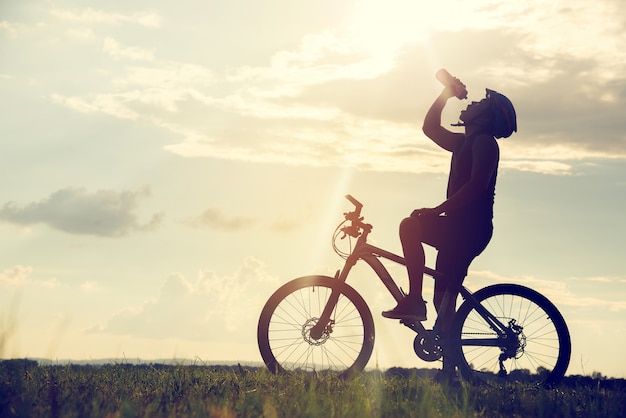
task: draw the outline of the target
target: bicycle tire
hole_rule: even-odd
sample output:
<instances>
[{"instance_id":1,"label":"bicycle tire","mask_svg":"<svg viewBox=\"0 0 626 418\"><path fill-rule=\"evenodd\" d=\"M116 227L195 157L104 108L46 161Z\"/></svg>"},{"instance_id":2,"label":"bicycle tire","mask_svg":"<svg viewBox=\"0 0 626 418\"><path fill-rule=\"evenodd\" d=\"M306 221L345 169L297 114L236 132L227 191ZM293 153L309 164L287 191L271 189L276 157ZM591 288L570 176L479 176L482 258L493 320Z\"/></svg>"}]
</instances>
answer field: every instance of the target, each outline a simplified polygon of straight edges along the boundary
<instances>
[{"instance_id":1,"label":"bicycle tire","mask_svg":"<svg viewBox=\"0 0 626 418\"><path fill-rule=\"evenodd\" d=\"M528 287L512 284L496 284L482 289L473 294L474 298L504 324L510 327L520 326L521 330L512 346L507 349L502 344L508 340L500 338L500 346L470 345L473 338L497 338L496 334L468 301L463 303L456 314L452 329L452 339L457 342L452 349L457 357L456 361L463 378L471 382L480 382L496 386L519 383L526 383L548 387L556 386L564 376L570 361L571 351L571 339L566 323L559 311L546 297ZM503 360L504 372L500 368L500 354L508 358Z\"/></svg>"},{"instance_id":2,"label":"bicycle tire","mask_svg":"<svg viewBox=\"0 0 626 418\"><path fill-rule=\"evenodd\" d=\"M374 339L374 324L371 311L361 296L349 285L327 276L307 276L290 281L279 288L267 301L260 315L257 332L258 345L262 357L269 370L274 373L295 372L333 373L341 377L352 377L364 369L373 351ZM309 330L316 323L324 308L333 288L340 289L339 300L331 315L332 325L319 339L315 340L310 335Z\"/></svg>"}]
</instances>

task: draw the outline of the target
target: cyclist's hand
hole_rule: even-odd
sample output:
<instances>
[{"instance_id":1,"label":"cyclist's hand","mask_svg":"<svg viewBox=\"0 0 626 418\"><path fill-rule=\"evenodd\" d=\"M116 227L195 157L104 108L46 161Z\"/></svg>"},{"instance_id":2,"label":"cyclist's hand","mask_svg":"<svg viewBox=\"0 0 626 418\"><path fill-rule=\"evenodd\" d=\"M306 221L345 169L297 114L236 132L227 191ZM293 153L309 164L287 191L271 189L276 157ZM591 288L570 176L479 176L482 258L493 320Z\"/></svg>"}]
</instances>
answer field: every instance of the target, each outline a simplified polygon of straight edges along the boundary
<instances>
[{"instance_id":1,"label":"cyclist's hand","mask_svg":"<svg viewBox=\"0 0 626 418\"><path fill-rule=\"evenodd\" d=\"M411 216L414 217L421 217L436 216L440 215L440 211L438 209L434 208L420 208L422 209L417 209L412 212Z\"/></svg>"}]
</instances>

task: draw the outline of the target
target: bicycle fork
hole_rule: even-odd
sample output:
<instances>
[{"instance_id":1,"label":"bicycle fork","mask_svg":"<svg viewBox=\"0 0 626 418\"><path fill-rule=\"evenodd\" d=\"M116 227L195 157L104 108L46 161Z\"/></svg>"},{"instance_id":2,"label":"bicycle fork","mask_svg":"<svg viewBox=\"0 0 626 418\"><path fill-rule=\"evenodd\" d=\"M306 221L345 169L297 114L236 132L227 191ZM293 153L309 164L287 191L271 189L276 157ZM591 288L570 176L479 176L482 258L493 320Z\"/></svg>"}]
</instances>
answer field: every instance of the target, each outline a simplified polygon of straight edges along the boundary
<instances>
[{"instance_id":1,"label":"bicycle fork","mask_svg":"<svg viewBox=\"0 0 626 418\"><path fill-rule=\"evenodd\" d=\"M333 288L330 296L325 306L323 311L318 319L316 324L309 330L310 337L314 340L319 340L326 335L332 333L333 320L331 320L331 316L338 302L341 291L341 287L346 280L348 274L352 267L355 265L358 258L351 255L347 259L343 269L337 271L334 277L336 285Z\"/></svg>"}]
</instances>

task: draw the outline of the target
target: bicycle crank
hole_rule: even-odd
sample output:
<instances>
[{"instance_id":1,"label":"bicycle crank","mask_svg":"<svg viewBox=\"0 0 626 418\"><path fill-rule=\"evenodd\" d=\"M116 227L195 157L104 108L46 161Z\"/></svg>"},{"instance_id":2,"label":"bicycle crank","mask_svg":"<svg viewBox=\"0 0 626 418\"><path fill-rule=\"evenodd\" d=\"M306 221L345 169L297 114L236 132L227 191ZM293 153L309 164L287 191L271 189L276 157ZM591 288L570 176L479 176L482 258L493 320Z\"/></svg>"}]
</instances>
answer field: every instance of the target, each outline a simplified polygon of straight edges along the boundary
<instances>
[{"instance_id":1,"label":"bicycle crank","mask_svg":"<svg viewBox=\"0 0 626 418\"><path fill-rule=\"evenodd\" d=\"M443 353L440 347L435 339L431 336L429 331L427 331L428 335L424 336L424 335L418 333L415 338L413 346L416 354L419 358L425 361L431 362L439 360L442 357Z\"/></svg>"}]
</instances>

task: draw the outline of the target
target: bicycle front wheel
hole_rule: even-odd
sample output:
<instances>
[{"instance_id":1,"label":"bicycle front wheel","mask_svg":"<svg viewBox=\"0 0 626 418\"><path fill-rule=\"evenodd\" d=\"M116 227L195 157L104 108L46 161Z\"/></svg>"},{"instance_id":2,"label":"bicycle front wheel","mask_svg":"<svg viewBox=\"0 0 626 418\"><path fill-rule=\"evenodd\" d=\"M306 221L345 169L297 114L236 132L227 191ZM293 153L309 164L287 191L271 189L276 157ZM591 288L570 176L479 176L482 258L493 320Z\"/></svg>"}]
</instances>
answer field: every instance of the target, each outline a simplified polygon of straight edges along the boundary
<instances>
[{"instance_id":1,"label":"bicycle front wheel","mask_svg":"<svg viewBox=\"0 0 626 418\"><path fill-rule=\"evenodd\" d=\"M480 381L500 386L504 384L520 382L550 386L557 385L564 375L569 363L571 352L571 341L567 326L561 314L549 300L539 293L526 287L513 284L497 284L478 291L472 296L505 327L506 335L500 334L494 329L470 301L465 301L456 314L452 335L457 344L458 367L464 378L471 381Z\"/></svg>"},{"instance_id":2,"label":"bicycle front wheel","mask_svg":"<svg viewBox=\"0 0 626 418\"><path fill-rule=\"evenodd\" d=\"M307 276L287 283L281 287L271 296L262 310L258 325L257 335L260 352L267 367L274 373L289 371L316 372L331 372L343 377L349 377L362 371L366 365L372 353L374 341L374 325L371 312L363 299L353 288L342 282L326 276ZM325 327L322 335L315 338L311 334L311 328L316 325L334 288L340 292L338 301L332 311L329 322Z\"/></svg>"}]
</instances>

